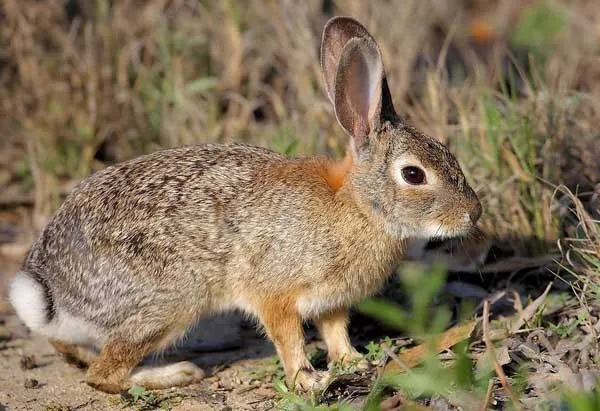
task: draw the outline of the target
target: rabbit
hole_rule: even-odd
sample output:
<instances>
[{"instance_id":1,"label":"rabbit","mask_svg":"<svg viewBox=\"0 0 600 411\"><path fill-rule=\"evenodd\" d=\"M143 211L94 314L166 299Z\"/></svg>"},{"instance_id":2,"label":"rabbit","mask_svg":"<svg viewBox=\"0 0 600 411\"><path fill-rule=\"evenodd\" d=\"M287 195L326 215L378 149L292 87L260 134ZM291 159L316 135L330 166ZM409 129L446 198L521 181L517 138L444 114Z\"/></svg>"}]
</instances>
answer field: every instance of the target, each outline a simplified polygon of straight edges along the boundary
<instances>
[{"instance_id":1,"label":"rabbit","mask_svg":"<svg viewBox=\"0 0 600 411\"><path fill-rule=\"evenodd\" d=\"M33 331L44 335L66 359L88 367L85 379L88 385L112 394L136 385L157 389L196 383L205 373L191 361L159 366L138 366L146 355L166 349L181 337L203 316L237 309L258 319L282 361L288 386L308 391L321 389L330 378L326 371L314 370L304 352L303 321L314 321L328 349L328 360L346 364L362 357L350 343L347 328L350 305L378 291L404 255L406 241L413 238L443 238L463 235L473 228L482 213L481 202L466 180L456 159L442 143L407 124L395 113L378 44L361 24L350 17L334 17L326 24L322 38L321 61L327 93L339 123L350 138L349 156L338 162L319 157L290 158L262 148L239 144L186 146L154 152L98 171L74 188L32 246L11 285L9 298L19 318Z\"/></svg>"}]
</instances>

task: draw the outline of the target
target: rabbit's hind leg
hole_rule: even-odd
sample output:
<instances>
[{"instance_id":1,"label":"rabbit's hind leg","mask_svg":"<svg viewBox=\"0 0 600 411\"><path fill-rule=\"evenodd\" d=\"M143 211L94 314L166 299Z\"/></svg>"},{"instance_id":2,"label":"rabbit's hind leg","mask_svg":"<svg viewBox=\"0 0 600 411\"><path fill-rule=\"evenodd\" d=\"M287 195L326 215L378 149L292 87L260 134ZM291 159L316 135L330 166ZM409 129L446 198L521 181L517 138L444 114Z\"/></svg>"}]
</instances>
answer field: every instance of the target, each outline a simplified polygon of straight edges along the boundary
<instances>
[{"instance_id":1,"label":"rabbit's hind leg","mask_svg":"<svg viewBox=\"0 0 600 411\"><path fill-rule=\"evenodd\" d=\"M98 354L91 350L83 347L67 343L60 340L49 338L50 343L62 357L66 362L82 369L88 367L90 363L94 361L97 358Z\"/></svg>"},{"instance_id":2,"label":"rabbit's hind leg","mask_svg":"<svg viewBox=\"0 0 600 411\"><path fill-rule=\"evenodd\" d=\"M134 385L138 385L153 389L158 389L186 385L199 381L204 377L203 371L192 363L184 362L163 366L136 366L146 355L163 349L167 346L179 335L184 331L172 326L151 332L148 328L127 326L126 330L135 330L135 332L127 331L116 333L105 343L98 358L91 363L86 375L86 383L99 390L109 393L117 393L130 388Z\"/></svg>"}]
</instances>

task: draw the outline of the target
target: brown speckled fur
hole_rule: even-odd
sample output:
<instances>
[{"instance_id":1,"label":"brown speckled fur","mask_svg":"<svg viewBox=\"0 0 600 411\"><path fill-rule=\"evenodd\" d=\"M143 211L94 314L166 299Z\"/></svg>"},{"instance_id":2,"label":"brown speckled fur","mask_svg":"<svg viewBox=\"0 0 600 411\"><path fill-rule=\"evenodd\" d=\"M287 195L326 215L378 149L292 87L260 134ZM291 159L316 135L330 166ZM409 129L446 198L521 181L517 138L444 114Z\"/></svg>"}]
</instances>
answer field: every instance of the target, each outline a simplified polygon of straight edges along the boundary
<instances>
[{"instance_id":1,"label":"brown speckled fur","mask_svg":"<svg viewBox=\"0 0 600 411\"><path fill-rule=\"evenodd\" d=\"M442 224L446 233L462 234L478 219L482 208L451 153L438 141L403 123L393 110L385 77L374 78L382 88L382 101L370 101L369 110L377 116L366 121L352 105L356 103L351 86L360 79L345 65L361 64L359 52L367 50L367 59L379 54L373 39L346 47L350 35L334 44L324 35L324 53L340 63L335 65L336 81L324 66L329 95L337 96L336 89L347 87L347 94L334 102L339 121L354 139L352 154L339 164L322 158L291 159L264 149L242 145L204 145L163 150L98 171L76 187L38 238L26 259L22 272L42 285L48 310L47 324L39 329L54 339L63 320L76 318L100 336L97 343L100 353L87 372L87 383L110 393L127 388L126 378L146 353L162 349L186 332L203 315L237 308L259 318L283 362L288 382L309 390L319 387L327 376L312 369L304 354L302 320L314 320L328 345L330 360L350 361L358 355L349 342L346 327L349 306L378 290L392 272L394 264L402 257L405 239L419 235L427 224ZM412 186L398 184L394 172L397 160L408 154L419 161L427 172L437 176L436 185ZM340 18L327 24L328 33L367 33L356 21ZM471 215L473 222L465 223L465 214Z\"/></svg>"}]
</instances>

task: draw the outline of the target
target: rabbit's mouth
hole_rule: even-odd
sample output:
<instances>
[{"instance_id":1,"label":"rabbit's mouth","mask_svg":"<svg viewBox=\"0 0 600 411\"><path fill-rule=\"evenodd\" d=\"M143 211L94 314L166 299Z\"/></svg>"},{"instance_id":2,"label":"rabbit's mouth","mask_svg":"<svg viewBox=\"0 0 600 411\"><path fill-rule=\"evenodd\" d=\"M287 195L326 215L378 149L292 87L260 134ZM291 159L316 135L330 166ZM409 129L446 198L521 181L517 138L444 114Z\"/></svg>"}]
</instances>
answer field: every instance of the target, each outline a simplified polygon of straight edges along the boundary
<instances>
[{"instance_id":1,"label":"rabbit's mouth","mask_svg":"<svg viewBox=\"0 0 600 411\"><path fill-rule=\"evenodd\" d=\"M470 232L474 226L467 213L464 218L450 224L447 221L433 222L425 224L421 233L423 238L430 240L434 240L441 241L445 239L463 236Z\"/></svg>"},{"instance_id":2,"label":"rabbit's mouth","mask_svg":"<svg viewBox=\"0 0 600 411\"><path fill-rule=\"evenodd\" d=\"M435 240L440 241L465 236L475 227L471 220L462 220L457 222L453 222L434 220L425 221L420 224L412 225L404 225L400 226L387 222L384 226L386 230L389 234L397 236L404 239L417 239L429 241Z\"/></svg>"}]
</instances>

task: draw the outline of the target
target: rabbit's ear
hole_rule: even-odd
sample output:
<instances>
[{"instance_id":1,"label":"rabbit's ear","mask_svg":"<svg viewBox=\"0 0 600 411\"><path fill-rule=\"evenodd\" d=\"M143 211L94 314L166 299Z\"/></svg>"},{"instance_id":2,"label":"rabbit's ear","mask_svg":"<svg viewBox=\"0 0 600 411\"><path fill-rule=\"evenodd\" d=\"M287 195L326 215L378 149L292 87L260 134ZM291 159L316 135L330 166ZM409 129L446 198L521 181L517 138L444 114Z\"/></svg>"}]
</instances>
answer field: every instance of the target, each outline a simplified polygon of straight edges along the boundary
<instances>
[{"instance_id":1,"label":"rabbit's ear","mask_svg":"<svg viewBox=\"0 0 600 411\"><path fill-rule=\"evenodd\" d=\"M372 37L364 27L360 23L353 19L348 17L333 17L327 23L323 31L320 53L321 55L321 65L324 75L328 95L333 105L335 103L334 99L335 95L334 88L338 65L344 48L350 39L355 38L368 38L374 41Z\"/></svg>"},{"instance_id":2,"label":"rabbit's ear","mask_svg":"<svg viewBox=\"0 0 600 411\"><path fill-rule=\"evenodd\" d=\"M367 98L360 103L369 105L378 99L379 105L372 106L373 110L370 114L374 116L371 120L379 121L381 117L399 120L394 108L386 78L380 51L374 39L360 23L350 17L333 17L325 26L322 39L321 50L321 62L329 98L334 106L338 120L344 129L355 138L356 148L360 148L366 135L357 135L354 130L357 118L351 118L340 114L352 114L352 110L358 102L359 88L368 89ZM352 101L335 100L338 96L343 94L347 98L352 95ZM354 39L358 40L362 46L354 45L350 51L349 42ZM363 127L362 132L370 133L371 127ZM354 73L339 73L349 69L354 69ZM363 125L370 125L368 119ZM348 93L353 89L355 93ZM340 82L339 78L345 79ZM342 81L348 83L343 85Z\"/></svg>"},{"instance_id":3,"label":"rabbit's ear","mask_svg":"<svg viewBox=\"0 0 600 411\"><path fill-rule=\"evenodd\" d=\"M337 119L346 132L353 137L356 150L360 153L368 144L367 138L371 131L379 126L382 118L382 84L384 80L383 64L378 47L372 40L365 38L353 38L346 45L340 58L334 85L334 108Z\"/></svg>"}]
</instances>

